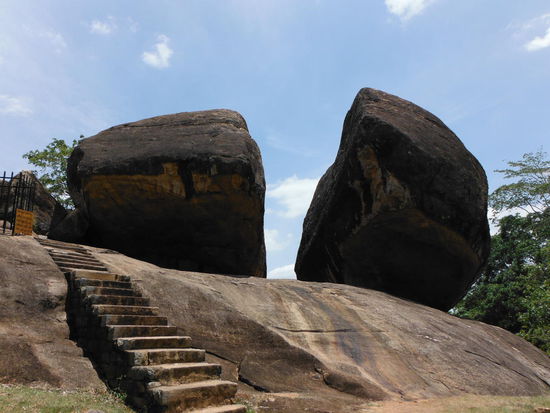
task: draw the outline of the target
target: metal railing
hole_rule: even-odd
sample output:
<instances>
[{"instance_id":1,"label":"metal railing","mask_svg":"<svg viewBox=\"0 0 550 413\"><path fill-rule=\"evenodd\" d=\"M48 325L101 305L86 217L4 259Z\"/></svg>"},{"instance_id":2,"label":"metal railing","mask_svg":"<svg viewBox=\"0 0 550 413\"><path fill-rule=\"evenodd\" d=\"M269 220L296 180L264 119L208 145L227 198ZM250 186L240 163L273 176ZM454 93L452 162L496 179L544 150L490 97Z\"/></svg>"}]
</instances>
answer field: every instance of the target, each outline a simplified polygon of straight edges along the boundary
<instances>
[{"instance_id":1,"label":"metal railing","mask_svg":"<svg viewBox=\"0 0 550 413\"><path fill-rule=\"evenodd\" d=\"M34 206L35 188L35 182L32 177L24 173L20 173L14 176L13 172L8 176L5 171L0 178L0 232L4 234L11 230L12 236L15 225L16 210L20 209L28 211L32 211Z\"/></svg>"}]
</instances>

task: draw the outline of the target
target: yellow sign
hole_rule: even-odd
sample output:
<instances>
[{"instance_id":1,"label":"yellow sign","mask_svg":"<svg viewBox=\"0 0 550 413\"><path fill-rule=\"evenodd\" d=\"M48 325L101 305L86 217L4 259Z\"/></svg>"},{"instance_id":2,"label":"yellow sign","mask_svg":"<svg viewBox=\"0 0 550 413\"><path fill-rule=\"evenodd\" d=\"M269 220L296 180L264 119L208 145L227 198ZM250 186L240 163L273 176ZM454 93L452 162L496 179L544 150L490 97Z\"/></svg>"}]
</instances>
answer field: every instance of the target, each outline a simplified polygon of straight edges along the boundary
<instances>
[{"instance_id":1,"label":"yellow sign","mask_svg":"<svg viewBox=\"0 0 550 413\"><path fill-rule=\"evenodd\" d=\"M16 212L15 226L14 230L14 234L28 235L32 235L32 230L34 218L34 213L31 211L26 211L21 209L17 209Z\"/></svg>"}]
</instances>

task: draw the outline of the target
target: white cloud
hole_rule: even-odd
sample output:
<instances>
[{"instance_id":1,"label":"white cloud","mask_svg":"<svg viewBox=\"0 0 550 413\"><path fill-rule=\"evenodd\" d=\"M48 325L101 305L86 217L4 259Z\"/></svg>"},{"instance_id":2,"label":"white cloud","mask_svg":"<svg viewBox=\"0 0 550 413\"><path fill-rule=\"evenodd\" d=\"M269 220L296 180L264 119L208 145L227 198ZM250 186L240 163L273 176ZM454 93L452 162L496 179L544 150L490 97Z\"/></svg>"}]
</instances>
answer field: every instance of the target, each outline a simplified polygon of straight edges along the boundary
<instances>
[{"instance_id":1,"label":"white cloud","mask_svg":"<svg viewBox=\"0 0 550 413\"><path fill-rule=\"evenodd\" d=\"M142 60L147 64L153 67L161 69L164 68L169 67L170 63L170 59L173 54L173 50L169 46L168 44L170 40L167 36L163 35L159 35L157 38L157 42L154 46L154 51L150 52L144 52L142 55Z\"/></svg>"},{"instance_id":2,"label":"white cloud","mask_svg":"<svg viewBox=\"0 0 550 413\"><path fill-rule=\"evenodd\" d=\"M546 13L526 21L520 22L514 21L507 26L507 30L513 31L512 36L521 46L526 51L532 52L544 49L550 47L550 13ZM545 33L542 36L541 33Z\"/></svg>"},{"instance_id":3,"label":"white cloud","mask_svg":"<svg viewBox=\"0 0 550 413\"><path fill-rule=\"evenodd\" d=\"M386 6L391 13L396 15L404 21L409 19L421 13L425 8L437 0L385 0Z\"/></svg>"},{"instance_id":4,"label":"white cloud","mask_svg":"<svg viewBox=\"0 0 550 413\"><path fill-rule=\"evenodd\" d=\"M284 266L278 267L268 272L268 278L275 279L296 279L296 275L294 271L294 264L290 264Z\"/></svg>"},{"instance_id":5,"label":"white cloud","mask_svg":"<svg viewBox=\"0 0 550 413\"><path fill-rule=\"evenodd\" d=\"M538 36L534 38L528 42L524 46L527 51L535 51L549 47L550 47L550 27L546 29L546 33L543 37Z\"/></svg>"},{"instance_id":6,"label":"white cloud","mask_svg":"<svg viewBox=\"0 0 550 413\"><path fill-rule=\"evenodd\" d=\"M56 53L61 53L67 46L66 42L63 36L59 33L51 30L47 30L39 34L39 36L47 39L51 44L53 46Z\"/></svg>"},{"instance_id":7,"label":"white cloud","mask_svg":"<svg viewBox=\"0 0 550 413\"><path fill-rule=\"evenodd\" d=\"M284 250L289 244L292 239L292 234L288 233L285 237L281 237L278 230L274 229L265 229L264 233L265 237L266 249L268 252Z\"/></svg>"},{"instance_id":8,"label":"white cloud","mask_svg":"<svg viewBox=\"0 0 550 413\"><path fill-rule=\"evenodd\" d=\"M294 175L278 183L268 185L267 190L267 197L275 199L280 204L284 207L284 211L278 213L285 218L295 218L306 213L311 201L319 179L300 179Z\"/></svg>"},{"instance_id":9,"label":"white cloud","mask_svg":"<svg viewBox=\"0 0 550 413\"><path fill-rule=\"evenodd\" d=\"M97 20L93 20L89 25L91 33L103 35L108 35L115 31L117 27L114 17L108 16L107 20L103 21Z\"/></svg>"},{"instance_id":10,"label":"white cloud","mask_svg":"<svg viewBox=\"0 0 550 413\"><path fill-rule=\"evenodd\" d=\"M550 20L550 13L548 13L538 16L528 21L523 23L519 23L515 22L509 24L507 28L515 30L522 30L524 31L533 29L537 30L541 28L541 25L546 25Z\"/></svg>"},{"instance_id":11,"label":"white cloud","mask_svg":"<svg viewBox=\"0 0 550 413\"><path fill-rule=\"evenodd\" d=\"M6 115L19 116L26 116L32 114L32 110L28 101L28 99L1 94L0 97L0 114Z\"/></svg>"}]
</instances>

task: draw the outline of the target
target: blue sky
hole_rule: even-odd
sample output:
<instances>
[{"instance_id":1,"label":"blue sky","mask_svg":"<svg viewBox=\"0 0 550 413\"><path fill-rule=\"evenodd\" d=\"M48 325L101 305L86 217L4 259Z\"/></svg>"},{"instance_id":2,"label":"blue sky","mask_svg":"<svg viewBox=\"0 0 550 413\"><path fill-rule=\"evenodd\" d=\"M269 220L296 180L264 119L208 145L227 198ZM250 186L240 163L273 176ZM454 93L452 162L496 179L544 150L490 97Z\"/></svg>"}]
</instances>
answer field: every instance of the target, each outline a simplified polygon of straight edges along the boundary
<instances>
[{"instance_id":1,"label":"blue sky","mask_svg":"<svg viewBox=\"0 0 550 413\"><path fill-rule=\"evenodd\" d=\"M546 0L390 0L334 1L312 0L156 1L3 0L0 5L0 169L12 171L30 168L20 156L31 149L42 148L54 137L70 140L81 135L90 136L110 126L162 114L218 108L240 111L262 151L267 185L265 224L269 271L272 277L291 277L303 219L317 181L334 160L344 117L360 87L374 87L412 101L439 116L459 137L484 166L492 190L504 182L493 170L504 167L504 161L519 159L522 154L550 146L550 2Z\"/></svg>"}]
</instances>

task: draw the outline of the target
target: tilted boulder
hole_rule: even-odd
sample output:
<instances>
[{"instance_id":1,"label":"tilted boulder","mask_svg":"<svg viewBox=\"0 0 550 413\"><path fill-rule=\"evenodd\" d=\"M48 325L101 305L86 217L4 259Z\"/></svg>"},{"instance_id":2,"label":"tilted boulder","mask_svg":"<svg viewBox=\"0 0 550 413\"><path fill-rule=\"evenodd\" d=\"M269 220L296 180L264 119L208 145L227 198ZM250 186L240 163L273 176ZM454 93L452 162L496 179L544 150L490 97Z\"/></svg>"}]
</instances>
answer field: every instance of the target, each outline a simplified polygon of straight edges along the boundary
<instances>
[{"instance_id":1,"label":"tilted boulder","mask_svg":"<svg viewBox=\"0 0 550 413\"><path fill-rule=\"evenodd\" d=\"M487 181L483 168L450 129L437 117L412 103L381 91L365 88L359 92L345 119L341 141L336 160L320 180L303 225L303 232L295 269L299 280L336 282L380 290L444 310L451 308L464 294L482 270L488 256L490 239L487 218Z\"/></svg>"},{"instance_id":2,"label":"tilted boulder","mask_svg":"<svg viewBox=\"0 0 550 413\"><path fill-rule=\"evenodd\" d=\"M113 127L80 142L68 160L68 183L70 193L77 207L77 212L67 217L78 223L76 232L85 233L82 241L115 250L165 267L230 274L245 274L264 277L266 272L263 226L265 183L260 151L248 132L246 122L239 113L228 110L212 110L160 116ZM72 237L62 221L59 238Z\"/></svg>"}]
</instances>

